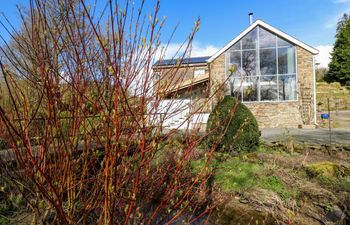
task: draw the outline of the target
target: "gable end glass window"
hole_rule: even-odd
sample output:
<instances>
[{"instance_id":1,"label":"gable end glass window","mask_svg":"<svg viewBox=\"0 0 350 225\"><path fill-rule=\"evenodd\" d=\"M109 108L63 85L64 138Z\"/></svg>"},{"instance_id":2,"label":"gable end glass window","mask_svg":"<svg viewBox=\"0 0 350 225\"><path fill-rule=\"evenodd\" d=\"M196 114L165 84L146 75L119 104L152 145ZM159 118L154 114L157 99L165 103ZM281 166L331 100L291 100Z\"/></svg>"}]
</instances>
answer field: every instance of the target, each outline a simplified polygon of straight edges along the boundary
<instances>
[{"instance_id":1,"label":"gable end glass window","mask_svg":"<svg viewBox=\"0 0 350 225\"><path fill-rule=\"evenodd\" d=\"M291 43L263 28L259 26L251 31L227 50L226 55L226 61L227 75L230 81L230 94L244 102L283 101L292 101L297 100L296 62L295 46Z\"/></svg>"}]
</instances>

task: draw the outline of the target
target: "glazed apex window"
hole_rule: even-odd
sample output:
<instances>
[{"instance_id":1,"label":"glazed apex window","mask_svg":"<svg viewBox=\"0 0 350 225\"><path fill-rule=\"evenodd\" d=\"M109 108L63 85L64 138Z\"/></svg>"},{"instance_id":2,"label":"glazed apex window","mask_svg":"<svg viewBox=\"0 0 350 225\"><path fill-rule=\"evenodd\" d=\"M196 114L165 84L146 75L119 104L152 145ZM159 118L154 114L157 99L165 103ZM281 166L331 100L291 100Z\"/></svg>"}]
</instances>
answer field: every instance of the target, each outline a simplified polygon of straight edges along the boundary
<instances>
[{"instance_id":1,"label":"glazed apex window","mask_svg":"<svg viewBox=\"0 0 350 225\"><path fill-rule=\"evenodd\" d=\"M227 74L230 78L230 84L231 94L235 96L244 102L265 101L289 101L297 99L296 64L295 46L278 36L261 27L256 27L240 40L231 47L226 53L226 62Z\"/></svg>"}]
</instances>

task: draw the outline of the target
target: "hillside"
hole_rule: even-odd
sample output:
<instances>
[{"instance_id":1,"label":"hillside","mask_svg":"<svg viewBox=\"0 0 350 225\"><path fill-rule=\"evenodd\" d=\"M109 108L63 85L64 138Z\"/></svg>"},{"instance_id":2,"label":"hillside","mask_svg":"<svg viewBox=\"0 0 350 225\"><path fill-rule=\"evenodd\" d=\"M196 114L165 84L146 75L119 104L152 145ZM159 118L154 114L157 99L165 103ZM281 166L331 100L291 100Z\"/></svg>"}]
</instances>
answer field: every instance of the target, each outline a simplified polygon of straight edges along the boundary
<instances>
[{"instance_id":1,"label":"hillside","mask_svg":"<svg viewBox=\"0 0 350 225\"><path fill-rule=\"evenodd\" d=\"M336 102L338 102L338 109L341 110L350 109L350 89L347 88L342 86L338 83L331 83L329 84L325 82L317 82L317 88L316 86L317 96L317 104L323 103L319 106L321 111L326 111L327 109L327 98L330 98L330 106L331 110L335 110L336 108Z\"/></svg>"}]
</instances>

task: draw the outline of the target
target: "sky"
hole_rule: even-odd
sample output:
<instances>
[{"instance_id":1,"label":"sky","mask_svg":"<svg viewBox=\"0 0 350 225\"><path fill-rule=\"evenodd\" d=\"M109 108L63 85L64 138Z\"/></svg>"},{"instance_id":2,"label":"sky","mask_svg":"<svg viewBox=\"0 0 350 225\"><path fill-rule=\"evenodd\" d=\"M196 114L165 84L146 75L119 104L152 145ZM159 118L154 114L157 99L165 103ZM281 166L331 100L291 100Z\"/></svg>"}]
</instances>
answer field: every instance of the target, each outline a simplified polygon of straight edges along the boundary
<instances>
[{"instance_id":1,"label":"sky","mask_svg":"<svg viewBox=\"0 0 350 225\"><path fill-rule=\"evenodd\" d=\"M167 56L171 56L179 47L194 26L196 20L199 16L201 20L201 26L195 37L192 52L192 56L201 56L212 55L249 26L248 12L254 12L254 20L260 19L278 29L318 49L320 53L317 59L321 66L327 66L329 61L330 53L333 47L335 39L334 37L338 20L345 13L350 13L350 0L161 0L160 17L166 16L167 20L162 35L162 41L167 42L175 26L178 25L178 27L167 52ZM16 5L28 5L27 0L0 0L0 12L5 14L15 27L19 27L19 16L17 12ZM147 10L151 10L155 0L148 0L148 6ZM4 28L0 26L0 33L7 38L5 34ZM98 4L103 5L106 0L98 0Z\"/></svg>"}]
</instances>

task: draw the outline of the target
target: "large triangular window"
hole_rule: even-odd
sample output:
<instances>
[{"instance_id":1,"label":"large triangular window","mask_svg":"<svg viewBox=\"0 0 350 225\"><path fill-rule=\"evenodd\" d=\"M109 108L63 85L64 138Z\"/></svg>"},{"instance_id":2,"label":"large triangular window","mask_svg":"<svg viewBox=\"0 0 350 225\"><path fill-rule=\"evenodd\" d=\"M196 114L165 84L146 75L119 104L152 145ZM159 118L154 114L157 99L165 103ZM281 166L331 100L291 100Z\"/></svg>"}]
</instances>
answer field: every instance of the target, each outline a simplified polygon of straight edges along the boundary
<instances>
[{"instance_id":1,"label":"large triangular window","mask_svg":"<svg viewBox=\"0 0 350 225\"><path fill-rule=\"evenodd\" d=\"M226 62L227 74L230 79L230 92L240 100L244 102L257 101L289 101L297 99L296 72L296 61L295 46L291 43L272 33L262 27L258 26L252 30L227 50L226 55Z\"/></svg>"}]
</instances>

